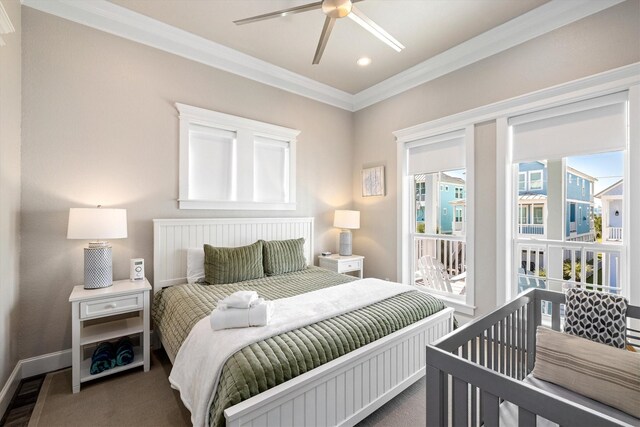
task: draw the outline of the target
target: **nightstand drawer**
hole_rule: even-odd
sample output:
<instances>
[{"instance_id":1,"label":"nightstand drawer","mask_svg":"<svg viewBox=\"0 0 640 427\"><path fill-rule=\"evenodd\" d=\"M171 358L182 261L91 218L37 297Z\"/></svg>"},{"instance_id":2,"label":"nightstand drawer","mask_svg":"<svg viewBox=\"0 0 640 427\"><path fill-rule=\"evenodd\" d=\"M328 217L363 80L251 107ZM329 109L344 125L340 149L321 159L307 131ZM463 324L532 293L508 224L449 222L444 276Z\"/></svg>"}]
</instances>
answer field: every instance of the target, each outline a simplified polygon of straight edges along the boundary
<instances>
[{"instance_id":1,"label":"nightstand drawer","mask_svg":"<svg viewBox=\"0 0 640 427\"><path fill-rule=\"evenodd\" d=\"M95 300L80 303L80 318L83 319L106 316L123 312L127 312L137 310L141 310L143 307L143 294L126 295L119 297L114 297Z\"/></svg>"},{"instance_id":2,"label":"nightstand drawer","mask_svg":"<svg viewBox=\"0 0 640 427\"><path fill-rule=\"evenodd\" d=\"M340 262L339 265L339 271L340 273L344 272L357 271L361 269L362 264L361 260L354 260L352 261L344 262Z\"/></svg>"}]
</instances>

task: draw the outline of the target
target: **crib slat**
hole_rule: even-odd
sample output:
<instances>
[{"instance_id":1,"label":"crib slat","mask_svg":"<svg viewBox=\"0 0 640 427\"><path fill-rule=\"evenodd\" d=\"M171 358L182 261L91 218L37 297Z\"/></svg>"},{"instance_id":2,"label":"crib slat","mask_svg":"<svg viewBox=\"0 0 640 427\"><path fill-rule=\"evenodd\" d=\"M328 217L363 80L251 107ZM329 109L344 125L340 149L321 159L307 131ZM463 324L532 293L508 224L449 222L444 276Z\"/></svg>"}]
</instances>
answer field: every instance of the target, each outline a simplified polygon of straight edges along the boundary
<instances>
[{"instance_id":1,"label":"crib slat","mask_svg":"<svg viewBox=\"0 0 640 427\"><path fill-rule=\"evenodd\" d=\"M499 322L492 326L494 332L493 333L493 340L494 338L493 347L493 358L494 356L493 364L493 368L497 373L499 370L499 341L500 337L499 334L500 330L499 325L500 327L500 322Z\"/></svg>"},{"instance_id":2,"label":"crib slat","mask_svg":"<svg viewBox=\"0 0 640 427\"><path fill-rule=\"evenodd\" d=\"M536 298L532 302L527 305L527 374L533 370L535 361L535 334L537 326L537 321L540 316L540 300Z\"/></svg>"},{"instance_id":3,"label":"crib slat","mask_svg":"<svg viewBox=\"0 0 640 427\"><path fill-rule=\"evenodd\" d=\"M520 329L520 373L519 379L523 379L526 375L525 376L526 368L526 346L525 339L526 335L525 314L525 307L520 307L520 318L521 322Z\"/></svg>"},{"instance_id":4,"label":"crib slat","mask_svg":"<svg viewBox=\"0 0 640 427\"><path fill-rule=\"evenodd\" d=\"M505 364L505 369L504 373L508 376L511 376L511 353L512 343L511 338L512 320L510 315L505 318L505 327L506 341L505 339L506 344L504 348Z\"/></svg>"},{"instance_id":5,"label":"crib slat","mask_svg":"<svg viewBox=\"0 0 640 427\"><path fill-rule=\"evenodd\" d=\"M429 397L426 402L427 408L426 416L427 418L427 426L441 426L445 425L444 414L448 405L445 403L447 394L444 386L445 380L445 376L442 371L427 364L426 368L427 388L427 394Z\"/></svg>"},{"instance_id":6,"label":"crib slat","mask_svg":"<svg viewBox=\"0 0 640 427\"><path fill-rule=\"evenodd\" d=\"M536 415L533 413L527 410L522 407L518 407L518 427L525 427L536 426Z\"/></svg>"},{"instance_id":7,"label":"crib slat","mask_svg":"<svg viewBox=\"0 0 640 427\"><path fill-rule=\"evenodd\" d=\"M505 349L506 335L506 318L500 321L500 373L505 374L505 353L506 347Z\"/></svg>"},{"instance_id":8,"label":"crib slat","mask_svg":"<svg viewBox=\"0 0 640 427\"><path fill-rule=\"evenodd\" d=\"M499 400L497 396L495 396L488 392L483 390L482 393L482 403L484 419L484 426L490 427L499 426Z\"/></svg>"},{"instance_id":9,"label":"crib slat","mask_svg":"<svg viewBox=\"0 0 640 427\"><path fill-rule=\"evenodd\" d=\"M513 378L517 378L517 362L516 358L517 350L517 328L518 324L517 323L516 312L512 312L510 316L511 316L511 346L510 350L511 362L511 372L510 376Z\"/></svg>"},{"instance_id":10,"label":"crib slat","mask_svg":"<svg viewBox=\"0 0 640 427\"><path fill-rule=\"evenodd\" d=\"M494 328L490 327L486 330L487 338L487 350L486 348L487 354L487 363L487 368L492 369L493 369L493 359L492 355L493 343L493 329Z\"/></svg>"},{"instance_id":11,"label":"crib slat","mask_svg":"<svg viewBox=\"0 0 640 427\"><path fill-rule=\"evenodd\" d=\"M552 329L555 331L560 331L560 304L555 302L553 303L552 304Z\"/></svg>"},{"instance_id":12,"label":"crib slat","mask_svg":"<svg viewBox=\"0 0 640 427\"><path fill-rule=\"evenodd\" d=\"M519 379L520 377L520 349L521 345L520 336L520 330L521 326L520 317L520 308L514 313L515 325L514 329L515 337L515 342L514 357L515 363L514 378Z\"/></svg>"},{"instance_id":13,"label":"crib slat","mask_svg":"<svg viewBox=\"0 0 640 427\"><path fill-rule=\"evenodd\" d=\"M453 396L452 419L452 423L453 427L468 427L468 386L466 382L454 377L453 382Z\"/></svg>"},{"instance_id":14,"label":"crib slat","mask_svg":"<svg viewBox=\"0 0 640 427\"><path fill-rule=\"evenodd\" d=\"M477 409L476 404L477 406L477 394L478 388L471 386L471 425L474 426L476 425ZM475 337L471 342L471 350L470 348L471 356L471 361L475 364L477 364L478 339L478 337Z\"/></svg>"}]
</instances>

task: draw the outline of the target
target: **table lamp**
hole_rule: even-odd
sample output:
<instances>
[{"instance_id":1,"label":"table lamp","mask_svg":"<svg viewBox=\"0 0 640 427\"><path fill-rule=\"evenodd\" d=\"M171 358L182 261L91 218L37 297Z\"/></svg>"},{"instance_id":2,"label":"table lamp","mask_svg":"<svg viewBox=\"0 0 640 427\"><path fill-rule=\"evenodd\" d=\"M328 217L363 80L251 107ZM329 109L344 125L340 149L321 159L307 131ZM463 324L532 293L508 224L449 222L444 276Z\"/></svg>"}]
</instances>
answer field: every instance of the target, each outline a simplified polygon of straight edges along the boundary
<instances>
[{"instance_id":1,"label":"table lamp","mask_svg":"<svg viewBox=\"0 0 640 427\"><path fill-rule=\"evenodd\" d=\"M68 231L67 238L91 240L88 247L84 248L84 289L94 289L108 287L113 284L112 261L112 247L106 239L127 238L126 209L104 209L99 206L95 208L71 208L69 212Z\"/></svg>"},{"instance_id":2,"label":"table lamp","mask_svg":"<svg viewBox=\"0 0 640 427\"><path fill-rule=\"evenodd\" d=\"M334 227L341 228L339 250L339 255L344 256L352 256L352 238L351 229L360 229L360 212L351 210L336 210L334 217Z\"/></svg>"}]
</instances>

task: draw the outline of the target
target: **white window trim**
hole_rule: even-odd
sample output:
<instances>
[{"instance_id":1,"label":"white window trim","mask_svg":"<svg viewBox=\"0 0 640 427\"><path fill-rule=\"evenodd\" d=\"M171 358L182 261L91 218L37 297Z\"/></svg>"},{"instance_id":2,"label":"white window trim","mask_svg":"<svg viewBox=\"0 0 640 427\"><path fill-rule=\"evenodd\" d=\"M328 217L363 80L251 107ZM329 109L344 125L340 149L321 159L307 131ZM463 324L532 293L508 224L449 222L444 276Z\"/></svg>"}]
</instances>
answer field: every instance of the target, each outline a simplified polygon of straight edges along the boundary
<instances>
[{"instance_id":1,"label":"white window trim","mask_svg":"<svg viewBox=\"0 0 640 427\"><path fill-rule=\"evenodd\" d=\"M618 81L609 85L593 85L578 91L559 96L544 98L542 102L538 101L523 104L507 111L496 119L497 135L496 155L497 159L497 223L506 225L497 229L497 263L496 267L498 272L496 293L497 305L501 305L512 298L511 287L505 285L511 281L512 273L512 209L506 208L513 205L511 188L514 186L511 166L512 148L510 143L511 133L508 123L508 117L517 115L539 109L549 108L598 96L602 96L628 90L628 117L640 117L640 75L630 81ZM629 137L627 141L623 182L629 182L629 190L625 196L623 209L629 209L633 212L640 212L640 168L631 169L630 165L640 161L640 124L640 120L629 120ZM630 238L623 243L627 261L640 255L640 227L633 228L627 214L623 219L623 226ZM627 262L621 273L621 280L630 283L628 278L640 275L640 263ZM629 286L629 299L632 304L640 304L640 286Z\"/></svg>"},{"instance_id":2,"label":"white window trim","mask_svg":"<svg viewBox=\"0 0 640 427\"><path fill-rule=\"evenodd\" d=\"M527 191L528 189L528 185L527 172L525 171L523 172L519 172L518 175L518 191ZM520 177L523 176L524 176L524 180L522 181L524 184L524 188L521 189L520 186Z\"/></svg>"},{"instance_id":3,"label":"white window trim","mask_svg":"<svg viewBox=\"0 0 640 427\"><path fill-rule=\"evenodd\" d=\"M410 127L411 133L404 130L393 132L396 137L397 147L397 192L398 196L397 211L398 222L397 245L398 249L397 262L397 282L411 284L412 270L410 255L411 251L409 245L414 245L411 238L413 207L404 210L404 206L410 206L413 196L413 187L408 176L408 149L411 142L448 133L463 131L465 144L465 166L467 180L465 184L466 194L465 230L467 271L466 288L466 294L463 299L450 298L445 295L437 294L439 298L459 312L466 315L473 316L475 312L475 264L474 247L475 235L474 231L475 223L474 207L475 203L474 179L475 173L475 144L474 140L475 128L473 124L463 127L456 127L442 128L432 131L424 131L429 128L429 123Z\"/></svg>"},{"instance_id":4,"label":"white window trim","mask_svg":"<svg viewBox=\"0 0 640 427\"><path fill-rule=\"evenodd\" d=\"M175 105L179 113L180 126L179 159L179 209L214 209L237 210L296 210L296 149L297 137L301 131L222 113L182 104L177 102ZM282 141L289 144L289 198L288 202L267 203L248 200L230 201L196 200L189 198L189 127L192 123L236 132L238 139L259 136ZM250 188L243 189L243 194L253 191L253 176L250 177ZM250 156L252 163L254 156Z\"/></svg>"},{"instance_id":5,"label":"white window trim","mask_svg":"<svg viewBox=\"0 0 640 427\"><path fill-rule=\"evenodd\" d=\"M543 170L530 170L532 171L528 171L528 190L539 191L543 190L544 188L544 174ZM535 174L537 173L541 174L540 175L540 180L539 178L540 183L540 187L538 188L533 188L531 184L532 184L533 180L532 181L531 175Z\"/></svg>"}]
</instances>

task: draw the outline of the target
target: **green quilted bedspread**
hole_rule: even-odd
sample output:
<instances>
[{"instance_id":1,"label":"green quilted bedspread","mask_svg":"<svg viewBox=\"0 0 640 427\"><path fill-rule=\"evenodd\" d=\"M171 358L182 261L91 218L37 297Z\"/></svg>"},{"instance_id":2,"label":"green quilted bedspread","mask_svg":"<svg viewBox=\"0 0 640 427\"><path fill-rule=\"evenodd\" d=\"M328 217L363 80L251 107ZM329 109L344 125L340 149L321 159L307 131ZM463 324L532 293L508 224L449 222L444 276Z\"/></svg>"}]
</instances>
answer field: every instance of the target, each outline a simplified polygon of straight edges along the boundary
<instances>
[{"instance_id":1,"label":"green quilted bedspread","mask_svg":"<svg viewBox=\"0 0 640 427\"><path fill-rule=\"evenodd\" d=\"M344 314L249 345L229 358L224 366L209 415L211 426L223 426L225 409L354 350L427 317L443 309L445 305L437 298L418 291L405 293L348 313ZM208 286L198 285L183 285L166 288L155 295L152 315L156 326L161 332L167 351L175 355L192 328L199 320L210 314L218 300L238 290L256 290L260 296L270 300L289 297L303 293L352 281L354 278L315 267L310 267L301 271L232 284Z\"/></svg>"}]
</instances>

